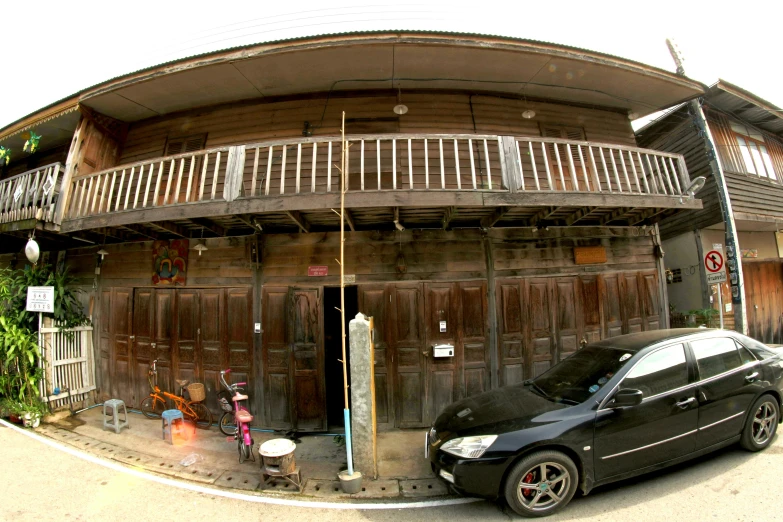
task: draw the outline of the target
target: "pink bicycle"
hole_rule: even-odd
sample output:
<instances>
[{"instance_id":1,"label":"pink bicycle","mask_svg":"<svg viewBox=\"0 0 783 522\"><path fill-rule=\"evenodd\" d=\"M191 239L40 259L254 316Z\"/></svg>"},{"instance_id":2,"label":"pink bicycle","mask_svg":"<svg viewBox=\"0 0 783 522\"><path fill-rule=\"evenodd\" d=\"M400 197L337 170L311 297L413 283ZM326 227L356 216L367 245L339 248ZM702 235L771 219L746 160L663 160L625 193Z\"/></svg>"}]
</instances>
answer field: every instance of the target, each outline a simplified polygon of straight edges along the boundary
<instances>
[{"instance_id":1,"label":"pink bicycle","mask_svg":"<svg viewBox=\"0 0 783 522\"><path fill-rule=\"evenodd\" d=\"M253 447L254 442L251 436L249 424L254 418L247 408L240 402L248 400L248 396L240 393L241 386L247 383L236 383L230 386L225 379L225 375L231 373L230 368L220 372L220 380L228 393L230 399L233 403L233 409L228 405L228 401L224 397L219 399L221 406L225 411L219 422L220 431L228 436L229 440L233 437L237 442L240 463L246 460L254 460Z\"/></svg>"}]
</instances>

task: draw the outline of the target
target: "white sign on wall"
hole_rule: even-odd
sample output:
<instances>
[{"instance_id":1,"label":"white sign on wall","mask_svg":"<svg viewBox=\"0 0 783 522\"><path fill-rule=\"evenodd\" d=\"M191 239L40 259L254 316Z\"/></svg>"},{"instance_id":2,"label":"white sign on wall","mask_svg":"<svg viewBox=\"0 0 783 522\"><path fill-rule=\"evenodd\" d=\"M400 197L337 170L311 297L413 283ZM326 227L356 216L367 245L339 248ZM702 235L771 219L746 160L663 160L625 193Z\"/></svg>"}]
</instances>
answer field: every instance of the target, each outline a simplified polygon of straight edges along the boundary
<instances>
[{"instance_id":1,"label":"white sign on wall","mask_svg":"<svg viewBox=\"0 0 783 522\"><path fill-rule=\"evenodd\" d=\"M54 286L45 286L43 287L28 287L26 307L26 311L49 313L54 312Z\"/></svg>"}]
</instances>

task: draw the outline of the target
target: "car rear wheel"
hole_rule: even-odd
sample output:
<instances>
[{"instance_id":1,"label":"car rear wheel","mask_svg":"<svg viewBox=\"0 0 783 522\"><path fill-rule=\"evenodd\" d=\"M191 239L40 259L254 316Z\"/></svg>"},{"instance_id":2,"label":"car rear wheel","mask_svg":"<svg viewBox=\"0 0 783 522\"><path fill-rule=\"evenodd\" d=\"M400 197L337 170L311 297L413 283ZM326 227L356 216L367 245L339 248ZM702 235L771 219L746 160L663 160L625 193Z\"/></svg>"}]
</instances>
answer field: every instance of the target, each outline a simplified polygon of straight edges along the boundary
<instances>
[{"instance_id":1,"label":"car rear wheel","mask_svg":"<svg viewBox=\"0 0 783 522\"><path fill-rule=\"evenodd\" d=\"M578 483L578 471L573 461L565 454L555 451L540 451L526 457L516 464L509 475L505 485L505 498L511 508L520 515L530 517L541 517L550 515L562 509L569 503L576 491Z\"/></svg>"},{"instance_id":2,"label":"car rear wheel","mask_svg":"<svg viewBox=\"0 0 783 522\"><path fill-rule=\"evenodd\" d=\"M740 443L743 448L749 451L759 451L764 449L770 445L775 434L780 416L780 411L777 399L770 395L762 395L754 404L751 409L743 431Z\"/></svg>"}]
</instances>

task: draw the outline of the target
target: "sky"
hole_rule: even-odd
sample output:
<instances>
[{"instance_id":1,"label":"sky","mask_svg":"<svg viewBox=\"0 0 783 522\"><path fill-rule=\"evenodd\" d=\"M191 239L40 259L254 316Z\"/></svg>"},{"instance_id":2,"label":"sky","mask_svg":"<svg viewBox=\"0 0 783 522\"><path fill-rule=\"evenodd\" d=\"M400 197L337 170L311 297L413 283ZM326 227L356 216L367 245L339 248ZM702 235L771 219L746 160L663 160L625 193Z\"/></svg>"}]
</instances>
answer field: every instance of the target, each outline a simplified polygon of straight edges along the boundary
<instances>
[{"instance_id":1,"label":"sky","mask_svg":"<svg viewBox=\"0 0 783 522\"><path fill-rule=\"evenodd\" d=\"M615 55L671 71L676 68L664 41L672 37L683 55L686 75L709 85L721 77L783 108L783 75L779 35L774 29L783 14L783 1L764 0L742 3L721 1L657 0L644 2L622 1L518 1L468 2L450 1L393 2L389 0L273 2L238 0L227 2L140 0L122 2L75 0L70 2L43 0L36 2L11 2L4 4L0 36L3 68L0 78L0 128L40 108L107 79L167 61L221 49L278 39L350 31L394 29L449 31L489 34L552 42Z\"/></svg>"}]
</instances>

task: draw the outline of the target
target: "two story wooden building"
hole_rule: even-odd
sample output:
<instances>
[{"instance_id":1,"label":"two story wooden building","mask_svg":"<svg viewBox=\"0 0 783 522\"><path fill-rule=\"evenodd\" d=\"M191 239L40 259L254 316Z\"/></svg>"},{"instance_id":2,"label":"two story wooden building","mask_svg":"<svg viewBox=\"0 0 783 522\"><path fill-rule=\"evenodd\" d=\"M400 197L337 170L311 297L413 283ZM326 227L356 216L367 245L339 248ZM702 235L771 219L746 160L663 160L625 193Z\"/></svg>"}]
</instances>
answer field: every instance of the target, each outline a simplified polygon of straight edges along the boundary
<instances>
[{"instance_id":1,"label":"two story wooden building","mask_svg":"<svg viewBox=\"0 0 783 522\"><path fill-rule=\"evenodd\" d=\"M671 283L667 285L670 302L680 313L695 309L712 308L723 314L726 326L740 330L763 342L783 344L783 185L783 110L737 86L722 80L708 89L701 104L708 131L700 131L697 121L702 117L687 105L680 106L636 132L642 146L683 154L691 176L704 176L708 182L699 195L704 204L703 209L688 215L667 217L659 224L667 253L665 264L671 273ZM718 300L713 288L705 283L703 257L715 244L726 244L727 223L736 230L736 243L725 249L729 280L721 285L723 310L718 311Z\"/></svg>"},{"instance_id":2,"label":"two story wooden building","mask_svg":"<svg viewBox=\"0 0 783 522\"><path fill-rule=\"evenodd\" d=\"M701 202L684 194L690 178L682 155L638 148L629 120L703 94L702 84L658 69L613 56L540 42L462 34L381 32L312 37L226 50L161 65L107 81L0 131L0 144L14 142L27 127L44 136L40 152L13 160L0 183L1 231L16 241L2 242L7 262L28 235L12 225L25 215L45 249L65 251L64 259L93 295L100 391L136 406L147 393L147 368L157 358L163 387L171 388L175 377L205 381L212 406L220 368L232 367L236 379L247 380L260 426L306 431L342 423L339 298L340 126L345 112L347 190L346 311L350 318L358 311L375 317L377 417L380 428L427 426L448 402L534 376L577 349L582 341L668 326L658 220L702 208ZM39 167L59 162L51 200L15 198L18 185L37 194L48 178ZM433 358L433 344L453 344L454 357ZM54 140L44 126L71 130L67 139ZM52 212L23 211L30 206L52 208Z\"/></svg>"}]
</instances>

